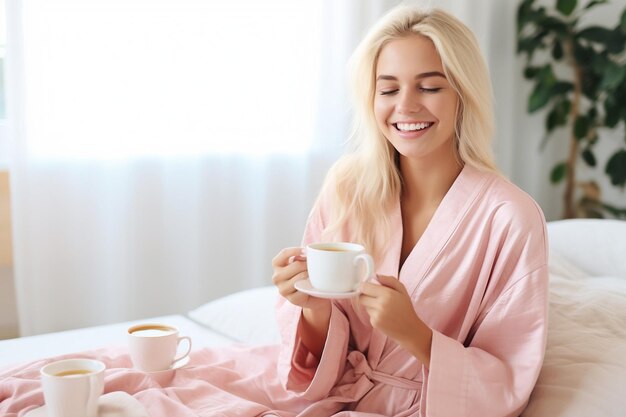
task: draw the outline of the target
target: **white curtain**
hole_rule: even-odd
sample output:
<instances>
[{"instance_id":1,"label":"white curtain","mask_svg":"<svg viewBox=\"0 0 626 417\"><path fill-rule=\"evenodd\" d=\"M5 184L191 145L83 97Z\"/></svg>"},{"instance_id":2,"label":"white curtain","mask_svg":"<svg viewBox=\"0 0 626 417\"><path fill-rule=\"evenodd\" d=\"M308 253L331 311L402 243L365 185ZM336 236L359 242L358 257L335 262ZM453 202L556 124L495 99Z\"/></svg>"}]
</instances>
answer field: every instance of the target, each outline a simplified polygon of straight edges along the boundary
<instances>
[{"instance_id":1,"label":"white curtain","mask_svg":"<svg viewBox=\"0 0 626 417\"><path fill-rule=\"evenodd\" d=\"M11 162L15 256L15 278L21 334L25 335L187 311L206 301L240 289L270 284L271 259L281 247L299 245L306 218L327 168L340 152L340 145L315 140L324 107L320 101L321 7L315 2L271 1L208 2L195 0L30 0L10 2L9 51L9 108L15 147ZM345 134L334 132L335 141ZM334 131L324 126L325 135Z\"/></svg>"},{"instance_id":2,"label":"white curtain","mask_svg":"<svg viewBox=\"0 0 626 417\"><path fill-rule=\"evenodd\" d=\"M181 312L238 289L270 284L272 256L282 247L299 244L306 217L328 167L340 153L349 125L349 108L346 98L345 63L368 26L398 1L369 0L275 1L131 0L8 0L8 111L14 147L11 163L15 257L15 278L21 334L25 335ZM431 0L424 3L451 11L475 30L493 73L498 130L496 145L498 160L504 172L541 202L549 218L558 216L559 204L546 180L553 151L539 152L543 120L523 116L529 87L520 78L520 63L515 55L515 0Z\"/></svg>"}]
</instances>

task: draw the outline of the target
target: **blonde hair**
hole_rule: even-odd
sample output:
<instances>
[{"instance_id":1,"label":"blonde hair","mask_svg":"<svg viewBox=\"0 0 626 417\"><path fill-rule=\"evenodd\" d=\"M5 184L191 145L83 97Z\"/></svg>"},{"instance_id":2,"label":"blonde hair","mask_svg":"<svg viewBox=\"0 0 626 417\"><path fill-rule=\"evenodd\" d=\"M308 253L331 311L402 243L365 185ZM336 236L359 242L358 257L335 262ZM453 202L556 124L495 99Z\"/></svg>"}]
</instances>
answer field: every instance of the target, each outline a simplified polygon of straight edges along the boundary
<instances>
[{"instance_id":1,"label":"blonde hair","mask_svg":"<svg viewBox=\"0 0 626 417\"><path fill-rule=\"evenodd\" d=\"M490 145L493 129L492 90L487 68L474 35L463 23L451 15L439 9L427 11L407 6L398 6L386 14L369 32L352 55L349 66L351 75L354 109L350 151L336 162L329 172L320 194L330 209L328 224L323 232L323 238L331 240L348 240L361 243L377 259L381 259L390 236L389 210L399 198L403 182L398 168L396 151L383 135L377 125L374 113L375 75L378 57L382 48L390 41L417 34L430 38L441 58L445 75L458 96L459 100L455 130L455 143L458 156L465 163L482 170L496 172Z\"/></svg>"}]
</instances>

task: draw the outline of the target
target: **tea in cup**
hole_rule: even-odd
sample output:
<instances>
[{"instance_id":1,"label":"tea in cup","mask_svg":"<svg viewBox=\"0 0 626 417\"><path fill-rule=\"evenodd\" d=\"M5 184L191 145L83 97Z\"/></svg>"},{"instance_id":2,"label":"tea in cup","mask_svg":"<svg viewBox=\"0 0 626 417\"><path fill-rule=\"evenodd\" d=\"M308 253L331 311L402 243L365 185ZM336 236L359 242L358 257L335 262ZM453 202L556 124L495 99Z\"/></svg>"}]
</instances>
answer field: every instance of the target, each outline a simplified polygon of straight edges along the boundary
<instances>
[{"instance_id":1,"label":"tea in cup","mask_svg":"<svg viewBox=\"0 0 626 417\"><path fill-rule=\"evenodd\" d=\"M68 359L51 363L42 367L40 371L45 403L48 417L98 417L98 400L104 390L104 373L106 366L102 361L87 359Z\"/></svg>"},{"instance_id":2,"label":"tea in cup","mask_svg":"<svg viewBox=\"0 0 626 417\"><path fill-rule=\"evenodd\" d=\"M355 291L360 283L367 280L375 272L373 258L366 253L364 247L355 243L339 242L319 243L309 244L306 249L308 274L311 286L320 291L342 293Z\"/></svg>"},{"instance_id":3,"label":"tea in cup","mask_svg":"<svg viewBox=\"0 0 626 417\"><path fill-rule=\"evenodd\" d=\"M183 359L189 355L192 345L191 338L187 336L179 336L179 330L175 327L170 325L158 323L146 323L132 326L127 330L128 336L130 356L134 367L142 371L149 372L161 371L170 369ZM182 355L176 356L179 344L182 340L186 340L188 345L187 349Z\"/></svg>"}]
</instances>

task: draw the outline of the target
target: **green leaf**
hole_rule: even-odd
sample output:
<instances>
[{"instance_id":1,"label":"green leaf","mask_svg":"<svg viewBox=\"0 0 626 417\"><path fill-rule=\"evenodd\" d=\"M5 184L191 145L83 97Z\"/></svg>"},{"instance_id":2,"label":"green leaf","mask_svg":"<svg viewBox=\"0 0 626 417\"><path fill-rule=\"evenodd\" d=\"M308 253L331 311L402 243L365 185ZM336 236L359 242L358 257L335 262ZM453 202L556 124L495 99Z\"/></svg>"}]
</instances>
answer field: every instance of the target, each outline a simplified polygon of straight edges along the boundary
<instances>
[{"instance_id":1,"label":"green leaf","mask_svg":"<svg viewBox=\"0 0 626 417\"><path fill-rule=\"evenodd\" d=\"M582 45L576 41L574 49L574 56L576 61L579 65L584 66L588 65L592 60L594 56L594 52L592 48L588 48Z\"/></svg>"},{"instance_id":2,"label":"green leaf","mask_svg":"<svg viewBox=\"0 0 626 417\"><path fill-rule=\"evenodd\" d=\"M555 40L555 42L551 52L554 59L558 61L559 60L563 57L563 50L561 42L557 40Z\"/></svg>"},{"instance_id":3,"label":"green leaf","mask_svg":"<svg viewBox=\"0 0 626 417\"><path fill-rule=\"evenodd\" d=\"M567 163L563 162L558 164L552 169L550 176L550 179L553 184L556 184L563 180L567 172Z\"/></svg>"},{"instance_id":4,"label":"green leaf","mask_svg":"<svg viewBox=\"0 0 626 417\"><path fill-rule=\"evenodd\" d=\"M596 107L592 107L588 110L587 114L588 118L592 121L594 121L596 118L598 114Z\"/></svg>"},{"instance_id":5,"label":"green leaf","mask_svg":"<svg viewBox=\"0 0 626 417\"><path fill-rule=\"evenodd\" d=\"M605 117L604 121L604 125L610 128L614 128L620 120L620 103L615 100L615 95L608 95L604 103Z\"/></svg>"},{"instance_id":6,"label":"green leaf","mask_svg":"<svg viewBox=\"0 0 626 417\"><path fill-rule=\"evenodd\" d=\"M621 149L614 154L608 161L605 168L605 173L611 178L611 183L615 186L624 187L626 184L626 149Z\"/></svg>"},{"instance_id":7,"label":"green leaf","mask_svg":"<svg viewBox=\"0 0 626 417\"><path fill-rule=\"evenodd\" d=\"M570 22L563 21L562 19L552 16L545 16L540 18L537 22L537 26L548 30L557 34L561 36L567 35L570 30L574 27Z\"/></svg>"},{"instance_id":8,"label":"green leaf","mask_svg":"<svg viewBox=\"0 0 626 417\"><path fill-rule=\"evenodd\" d=\"M551 65L547 64L539 70L539 71L536 75L537 82L528 100L528 112L532 113L544 107L555 94L554 88L557 83Z\"/></svg>"},{"instance_id":9,"label":"green leaf","mask_svg":"<svg viewBox=\"0 0 626 417\"><path fill-rule=\"evenodd\" d=\"M563 113L564 119L564 123L569 116L569 115L571 108L571 101L567 100L562 101L561 110Z\"/></svg>"},{"instance_id":10,"label":"green leaf","mask_svg":"<svg viewBox=\"0 0 626 417\"><path fill-rule=\"evenodd\" d=\"M540 72L541 68L542 67L537 67L527 66L524 71L524 77L527 79L531 79L533 78Z\"/></svg>"},{"instance_id":11,"label":"green leaf","mask_svg":"<svg viewBox=\"0 0 626 417\"><path fill-rule=\"evenodd\" d=\"M620 23L620 27L622 31L626 33L626 11L625 9L621 16Z\"/></svg>"},{"instance_id":12,"label":"green leaf","mask_svg":"<svg viewBox=\"0 0 626 417\"><path fill-rule=\"evenodd\" d=\"M534 52L537 48L543 48L543 37L534 35L535 36L524 38L519 38L517 45L517 54L521 53L526 52L531 59Z\"/></svg>"},{"instance_id":13,"label":"green leaf","mask_svg":"<svg viewBox=\"0 0 626 417\"><path fill-rule=\"evenodd\" d=\"M619 208L609 204L605 203L601 203L603 209L607 211L613 215L615 217L622 217L626 218L626 208Z\"/></svg>"},{"instance_id":14,"label":"green leaf","mask_svg":"<svg viewBox=\"0 0 626 417\"><path fill-rule=\"evenodd\" d=\"M608 0L592 0L586 7L585 5L585 9L589 9L596 6L596 5L600 5L607 4Z\"/></svg>"},{"instance_id":15,"label":"green leaf","mask_svg":"<svg viewBox=\"0 0 626 417\"><path fill-rule=\"evenodd\" d=\"M592 101L595 102L599 93L598 88L601 81L601 77L593 71L589 69L583 69L581 78L582 90L583 94Z\"/></svg>"},{"instance_id":16,"label":"green leaf","mask_svg":"<svg viewBox=\"0 0 626 417\"><path fill-rule=\"evenodd\" d=\"M527 48L530 48L529 52L531 56L534 51L534 50L538 48L543 49L545 46L543 42L544 39L549 33L548 29L542 28L541 29L531 37L528 43Z\"/></svg>"},{"instance_id":17,"label":"green leaf","mask_svg":"<svg viewBox=\"0 0 626 417\"><path fill-rule=\"evenodd\" d=\"M547 87L551 87L555 84L556 80L554 73L550 64L545 64L541 69L539 73L540 81L542 83Z\"/></svg>"},{"instance_id":18,"label":"green leaf","mask_svg":"<svg viewBox=\"0 0 626 417\"><path fill-rule=\"evenodd\" d=\"M532 20L533 15L532 4L535 0L524 0L518 8L517 13L517 27L518 33L522 31L523 27Z\"/></svg>"},{"instance_id":19,"label":"green leaf","mask_svg":"<svg viewBox=\"0 0 626 417\"><path fill-rule=\"evenodd\" d=\"M626 123L626 88L618 88L616 91L615 97L613 97L615 104L616 102L615 108L618 113L620 118ZM626 87L625 83L619 87Z\"/></svg>"},{"instance_id":20,"label":"green leaf","mask_svg":"<svg viewBox=\"0 0 626 417\"><path fill-rule=\"evenodd\" d=\"M547 133L549 133L556 128L559 124L559 115L557 110L556 109L552 109L549 113L546 119L546 127Z\"/></svg>"},{"instance_id":21,"label":"green leaf","mask_svg":"<svg viewBox=\"0 0 626 417\"><path fill-rule=\"evenodd\" d=\"M544 107L549 101L552 96L550 87L548 88L540 82L535 85L535 87L529 98L527 111L530 113L532 113Z\"/></svg>"},{"instance_id":22,"label":"green leaf","mask_svg":"<svg viewBox=\"0 0 626 417\"><path fill-rule=\"evenodd\" d=\"M596 160L595 156L591 150L591 149L588 148L583 151L581 157L582 155L583 160L591 167L595 167L596 165Z\"/></svg>"},{"instance_id":23,"label":"green leaf","mask_svg":"<svg viewBox=\"0 0 626 417\"><path fill-rule=\"evenodd\" d=\"M619 65L614 62L609 60L606 63L602 72L602 80L599 86L600 89L611 90L618 86L622 81L626 75L626 67Z\"/></svg>"},{"instance_id":24,"label":"green leaf","mask_svg":"<svg viewBox=\"0 0 626 417\"><path fill-rule=\"evenodd\" d=\"M589 28L584 29L577 34L577 38L585 39L592 42L606 44L610 41L613 35L612 30L597 26L587 27Z\"/></svg>"},{"instance_id":25,"label":"green leaf","mask_svg":"<svg viewBox=\"0 0 626 417\"><path fill-rule=\"evenodd\" d=\"M563 14L567 16L569 16L576 7L577 3L577 0L557 0L557 9Z\"/></svg>"},{"instance_id":26,"label":"green leaf","mask_svg":"<svg viewBox=\"0 0 626 417\"><path fill-rule=\"evenodd\" d=\"M577 116L574 127L574 134L577 139L580 140L585 138L589 130L590 126L590 119L586 116Z\"/></svg>"},{"instance_id":27,"label":"green leaf","mask_svg":"<svg viewBox=\"0 0 626 417\"><path fill-rule=\"evenodd\" d=\"M626 36L619 25L613 31L613 35L610 41L607 45L607 51L611 54L617 54L621 53L624 49L626 45Z\"/></svg>"},{"instance_id":28,"label":"green leaf","mask_svg":"<svg viewBox=\"0 0 626 417\"><path fill-rule=\"evenodd\" d=\"M573 83L565 81L558 81L552 86L552 90L553 94L557 94L558 95L568 93L568 92L573 90L575 88L574 87Z\"/></svg>"},{"instance_id":29,"label":"green leaf","mask_svg":"<svg viewBox=\"0 0 626 417\"><path fill-rule=\"evenodd\" d=\"M610 59L606 53L597 53L593 52L591 56L591 60L590 65L591 69L596 73L600 74L604 71L605 67L610 61Z\"/></svg>"},{"instance_id":30,"label":"green leaf","mask_svg":"<svg viewBox=\"0 0 626 417\"><path fill-rule=\"evenodd\" d=\"M517 51L516 49L517 54L526 53L530 54L531 50L534 49L531 45L531 38L523 37L519 37L517 41Z\"/></svg>"},{"instance_id":31,"label":"green leaf","mask_svg":"<svg viewBox=\"0 0 626 417\"><path fill-rule=\"evenodd\" d=\"M571 108L571 102L566 99L564 100L560 100L554 105L552 109L549 113L546 119L546 129L548 134L557 127L565 125Z\"/></svg>"}]
</instances>

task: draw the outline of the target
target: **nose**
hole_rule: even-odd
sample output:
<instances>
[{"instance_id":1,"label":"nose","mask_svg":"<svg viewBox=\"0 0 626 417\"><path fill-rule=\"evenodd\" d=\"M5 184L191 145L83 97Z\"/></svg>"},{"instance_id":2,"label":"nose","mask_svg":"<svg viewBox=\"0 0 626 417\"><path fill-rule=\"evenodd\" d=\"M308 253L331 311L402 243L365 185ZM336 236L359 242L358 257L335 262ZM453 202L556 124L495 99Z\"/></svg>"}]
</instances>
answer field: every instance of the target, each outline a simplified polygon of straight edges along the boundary
<instances>
[{"instance_id":1,"label":"nose","mask_svg":"<svg viewBox=\"0 0 626 417\"><path fill-rule=\"evenodd\" d=\"M396 107L396 111L400 114L410 114L414 113L419 112L422 106L418 92L405 90L399 95Z\"/></svg>"}]
</instances>

